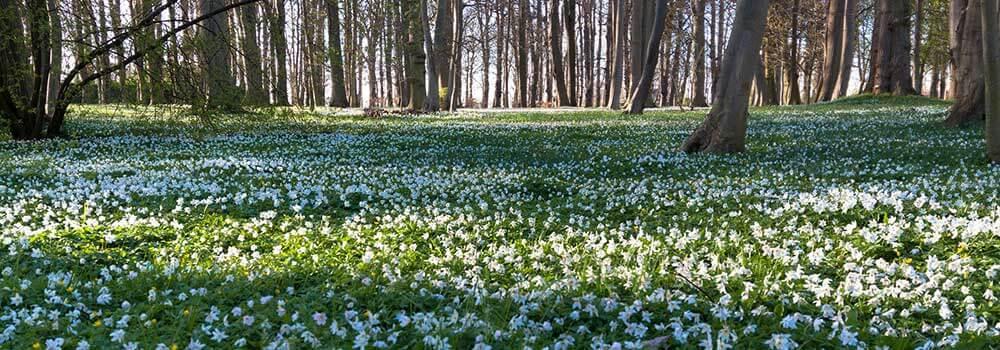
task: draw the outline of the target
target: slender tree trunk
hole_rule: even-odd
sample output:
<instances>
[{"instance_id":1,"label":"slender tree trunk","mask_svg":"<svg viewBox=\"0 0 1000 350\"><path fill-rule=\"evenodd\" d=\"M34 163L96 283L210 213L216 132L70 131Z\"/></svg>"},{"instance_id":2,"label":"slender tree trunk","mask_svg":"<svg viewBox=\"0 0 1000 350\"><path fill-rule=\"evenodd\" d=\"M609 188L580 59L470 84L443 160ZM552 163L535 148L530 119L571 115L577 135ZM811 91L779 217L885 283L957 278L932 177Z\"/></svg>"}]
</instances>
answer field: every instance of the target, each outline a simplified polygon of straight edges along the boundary
<instances>
[{"instance_id":1,"label":"slender tree trunk","mask_svg":"<svg viewBox=\"0 0 1000 350\"><path fill-rule=\"evenodd\" d=\"M276 75L272 82L272 96L275 105L281 106L285 106L289 104L287 60L287 40L285 35L286 15L285 4L284 0L271 0L269 5L273 10L273 15L269 15L270 37L270 42L273 52L275 70Z\"/></svg>"},{"instance_id":2,"label":"slender tree trunk","mask_svg":"<svg viewBox=\"0 0 1000 350\"><path fill-rule=\"evenodd\" d=\"M562 31L559 20L559 6L560 0L550 0L549 24L551 61L552 73L551 75L555 81L556 89L558 93L558 102L559 106L573 106L574 102L570 98L567 88L565 77L565 72L563 62L561 31Z\"/></svg>"},{"instance_id":3,"label":"slender tree trunk","mask_svg":"<svg viewBox=\"0 0 1000 350\"><path fill-rule=\"evenodd\" d=\"M734 153L745 151L745 147L750 85L760 60L759 56L769 4L769 0L739 0L736 11L730 41L723 59L720 81L719 94L714 100L712 109L706 117L705 121L697 128L682 146L682 150L688 152Z\"/></svg>"},{"instance_id":4,"label":"slender tree trunk","mask_svg":"<svg viewBox=\"0 0 1000 350\"><path fill-rule=\"evenodd\" d=\"M576 8L577 0L565 0L563 14L565 19L564 24L568 46L568 50L566 55L568 72L567 77L567 82L568 96L571 101L571 105L576 106L579 102L577 89L578 77L576 23L577 15Z\"/></svg>"},{"instance_id":5,"label":"slender tree trunk","mask_svg":"<svg viewBox=\"0 0 1000 350\"><path fill-rule=\"evenodd\" d=\"M692 87L693 97L691 103L691 107L704 107L708 106L707 99L705 95L705 30L704 26L705 16L705 0L694 0L693 35L694 52L693 81Z\"/></svg>"},{"instance_id":6,"label":"slender tree trunk","mask_svg":"<svg viewBox=\"0 0 1000 350\"><path fill-rule=\"evenodd\" d=\"M529 106L528 100L530 96L528 89L528 51L529 45L527 41L529 15L528 0L519 0L518 5L518 19L517 38L518 44L516 61L517 77L517 106L523 108Z\"/></svg>"},{"instance_id":7,"label":"slender tree trunk","mask_svg":"<svg viewBox=\"0 0 1000 350\"><path fill-rule=\"evenodd\" d=\"M651 34L647 43L645 51L645 63L642 70L642 75L632 96L630 99L629 114L642 114L650 94L650 90L658 59L660 42L665 28L665 23L667 8L667 0L657 0L655 10L655 19Z\"/></svg>"},{"instance_id":8,"label":"slender tree trunk","mask_svg":"<svg viewBox=\"0 0 1000 350\"><path fill-rule=\"evenodd\" d=\"M998 20L1000 16L1000 7L997 0L981 0L982 11L981 22L983 33L984 59L985 63L986 107L986 124L985 129L987 153L988 158L993 164L1000 163L1000 24Z\"/></svg>"},{"instance_id":9,"label":"slender tree trunk","mask_svg":"<svg viewBox=\"0 0 1000 350\"><path fill-rule=\"evenodd\" d=\"M625 21L624 14L625 0L616 0L612 9L614 20L614 36L612 44L613 46L613 61L611 69L609 97L608 109L617 110L621 108L621 97L623 74L624 57Z\"/></svg>"},{"instance_id":10,"label":"slender tree trunk","mask_svg":"<svg viewBox=\"0 0 1000 350\"><path fill-rule=\"evenodd\" d=\"M915 0L915 9L916 17L914 25L913 44L913 82L915 91L919 95L923 95L924 66L921 57L923 34L924 8L924 0Z\"/></svg>"},{"instance_id":11,"label":"slender tree trunk","mask_svg":"<svg viewBox=\"0 0 1000 350\"><path fill-rule=\"evenodd\" d=\"M55 112L62 71L62 39L63 29L58 0L48 0L47 3L50 19L51 31L50 38L51 56L51 70L48 79L48 94L46 98L47 103L46 108L46 113L50 120Z\"/></svg>"}]
</instances>

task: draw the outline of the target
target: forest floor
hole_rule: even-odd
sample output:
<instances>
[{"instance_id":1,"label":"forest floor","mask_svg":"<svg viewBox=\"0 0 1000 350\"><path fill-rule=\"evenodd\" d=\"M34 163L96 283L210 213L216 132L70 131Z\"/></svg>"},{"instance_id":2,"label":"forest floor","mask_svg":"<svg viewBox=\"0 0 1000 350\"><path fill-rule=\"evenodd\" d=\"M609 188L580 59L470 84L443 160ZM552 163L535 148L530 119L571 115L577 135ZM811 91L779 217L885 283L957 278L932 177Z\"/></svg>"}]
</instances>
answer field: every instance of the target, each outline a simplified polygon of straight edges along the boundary
<instances>
[{"instance_id":1,"label":"forest floor","mask_svg":"<svg viewBox=\"0 0 1000 350\"><path fill-rule=\"evenodd\" d=\"M371 347L410 348L631 348L652 340L683 347L792 348L982 346L1000 341L997 275L1000 270L1000 169L986 166L980 129L944 129L945 103L923 99L891 99L866 96L817 106L753 109L748 153L734 156L685 155L676 150L704 112L655 111L638 117L591 111L556 113L486 113L371 119L291 112L211 118L211 123L177 113L148 113L131 108L98 106L75 107L68 128L75 138L31 143L0 142L0 348L133 349L269 348L274 349Z\"/></svg>"}]
</instances>

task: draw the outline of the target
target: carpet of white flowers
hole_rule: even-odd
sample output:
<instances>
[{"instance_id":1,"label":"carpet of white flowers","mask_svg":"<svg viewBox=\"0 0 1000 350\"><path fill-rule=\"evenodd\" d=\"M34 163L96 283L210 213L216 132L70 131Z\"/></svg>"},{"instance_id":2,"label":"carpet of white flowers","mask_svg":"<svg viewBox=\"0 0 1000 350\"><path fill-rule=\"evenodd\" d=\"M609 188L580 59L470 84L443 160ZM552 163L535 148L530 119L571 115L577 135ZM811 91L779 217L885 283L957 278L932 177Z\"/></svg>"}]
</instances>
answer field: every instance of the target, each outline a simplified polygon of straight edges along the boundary
<instances>
[{"instance_id":1,"label":"carpet of white flowers","mask_svg":"<svg viewBox=\"0 0 1000 350\"><path fill-rule=\"evenodd\" d=\"M0 141L0 349L424 348L429 349L585 348L622 349L656 345L677 348L892 348L983 347L1000 341L1000 295L996 282L1000 267L1000 169L987 166L979 129L953 130L941 127L947 105L919 100L887 100L868 97L817 107L753 110L748 154L732 156L686 155L675 151L703 114L657 111L638 118L596 113L422 116L372 120L319 114L233 117L212 124L176 117L107 117L80 109L69 126L77 138L30 143Z\"/></svg>"}]
</instances>

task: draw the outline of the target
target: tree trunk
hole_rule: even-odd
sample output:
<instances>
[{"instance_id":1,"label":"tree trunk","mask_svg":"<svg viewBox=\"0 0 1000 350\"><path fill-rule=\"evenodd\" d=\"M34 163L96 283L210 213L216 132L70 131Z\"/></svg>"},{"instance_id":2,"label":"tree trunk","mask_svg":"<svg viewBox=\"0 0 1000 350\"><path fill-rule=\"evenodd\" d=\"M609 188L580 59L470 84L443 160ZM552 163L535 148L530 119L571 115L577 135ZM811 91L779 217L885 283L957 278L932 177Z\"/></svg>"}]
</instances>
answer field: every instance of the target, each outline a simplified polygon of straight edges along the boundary
<instances>
[{"instance_id":1,"label":"tree trunk","mask_svg":"<svg viewBox=\"0 0 1000 350\"><path fill-rule=\"evenodd\" d=\"M63 29L58 0L48 0L47 4L50 17L51 33L51 41L50 45L51 49L51 71L48 80L48 94L46 98L46 115L51 119L55 112L56 103L60 86L60 81L62 73L62 39Z\"/></svg>"},{"instance_id":2,"label":"tree trunk","mask_svg":"<svg viewBox=\"0 0 1000 350\"><path fill-rule=\"evenodd\" d=\"M844 28L842 56L840 70L838 76L833 98L838 98L847 96L852 74L854 57L857 49L858 31L858 23L857 19L858 13L858 0L846 0L844 18Z\"/></svg>"},{"instance_id":3,"label":"tree trunk","mask_svg":"<svg viewBox=\"0 0 1000 350\"><path fill-rule=\"evenodd\" d=\"M981 20L983 39L985 67L986 103L986 120L985 133L988 160L995 164L1000 162L1000 24L998 20L1000 16L1000 7L997 0L981 0L982 11Z\"/></svg>"},{"instance_id":4,"label":"tree trunk","mask_svg":"<svg viewBox=\"0 0 1000 350\"><path fill-rule=\"evenodd\" d=\"M910 16L912 11L910 1L888 0L878 0L878 5L881 10L882 19L875 33L880 37L875 65L875 79L874 94L912 95L916 93L912 85L911 65L911 50L910 33L911 27Z\"/></svg>"},{"instance_id":5,"label":"tree trunk","mask_svg":"<svg viewBox=\"0 0 1000 350\"><path fill-rule=\"evenodd\" d=\"M453 40L452 35L454 30L453 25L452 2L461 0L438 0L437 14L435 18L434 47L435 63L437 67L435 70L438 87L447 91L452 87L449 84L451 76L451 61ZM440 104L440 108L450 109L449 100L445 99ZM439 98L439 92L434 90L433 94L429 94L427 98Z\"/></svg>"},{"instance_id":6,"label":"tree trunk","mask_svg":"<svg viewBox=\"0 0 1000 350\"><path fill-rule=\"evenodd\" d=\"M845 6L846 0L829 0L826 18L826 41L824 53L823 73L821 77L820 94L819 101L830 101L833 97L841 68L843 55Z\"/></svg>"},{"instance_id":7,"label":"tree trunk","mask_svg":"<svg viewBox=\"0 0 1000 350\"><path fill-rule=\"evenodd\" d=\"M785 59L783 73L784 71L786 102L791 105L802 104L799 85L798 58L799 36L799 20L800 0L793 0L793 4L791 16L790 34L785 47Z\"/></svg>"},{"instance_id":8,"label":"tree trunk","mask_svg":"<svg viewBox=\"0 0 1000 350\"><path fill-rule=\"evenodd\" d=\"M558 95L558 106L573 106L574 104L568 93L565 77L565 72L563 62L561 31L562 31L559 20L559 6L560 0L550 0L550 13L549 11L550 26L549 30L550 36L550 46L552 72L551 76L553 77Z\"/></svg>"},{"instance_id":9,"label":"tree trunk","mask_svg":"<svg viewBox=\"0 0 1000 350\"><path fill-rule=\"evenodd\" d=\"M408 84L409 97L408 100L408 109L414 111L423 110L426 97L425 82L425 75L426 71L425 66L426 55L423 48L424 44L424 40L423 23L421 19L421 12L420 7L423 4L421 0L402 0L403 12L403 18L407 42L404 49L407 60L407 72L406 77Z\"/></svg>"},{"instance_id":10,"label":"tree trunk","mask_svg":"<svg viewBox=\"0 0 1000 350\"><path fill-rule=\"evenodd\" d=\"M205 107L212 109L235 110L240 109L240 100L233 76L228 41L229 19L227 14L221 13L206 21L202 27L201 36L202 49L201 56L207 88L207 95L205 103ZM225 6L225 0L200 0L200 12L205 14Z\"/></svg>"},{"instance_id":11,"label":"tree trunk","mask_svg":"<svg viewBox=\"0 0 1000 350\"><path fill-rule=\"evenodd\" d=\"M613 7L614 36L613 43L610 43L613 47L612 67L610 69L611 73L610 80L608 109L617 110L621 108L621 92L623 83L624 47L625 25L624 12L625 0L616 0Z\"/></svg>"},{"instance_id":12,"label":"tree trunk","mask_svg":"<svg viewBox=\"0 0 1000 350\"><path fill-rule=\"evenodd\" d=\"M655 11L655 19L651 34L645 48L645 63L642 69L642 75L630 100L629 114L642 114L647 101L650 95L650 90L659 57L659 49L660 43L665 27L665 21L667 9L667 0L657 0Z\"/></svg>"},{"instance_id":13,"label":"tree trunk","mask_svg":"<svg viewBox=\"0 0 1000 350\"><path fill-rule=\"evenodd\" d=\"M693 97L691 103L691 107L704 107L708 106L707 100L705 94L705 30L704 26L705 16L705 0L694 0L693 33L694 54L693 79L692 89Z\"/></svg>"},{"instance_id":14,"label":"tree trunk","mask_svg":"<svg viewBox=\"0 0 1000 350\"><path fill-rule=\"evenodd\" d=\"M956 99L950 110L949 115L946 120L946 125L953 127L965 125L982 119L985 113L984 50L983 42L984 36L980 0L954 0L951 4L951 14L950 14L952 33L950 37L952 70L951 79L953 95Z\"/></svg>"},{"instance_id":15,"label":"tree trunk","mask_svg":"<svg viewBox=\"0 0 1000 350\"><path fill-rule=\"evenodd\" d=\"M568 69L567 80L567 86L569 98L572 102L571 105L575 106L579 104L578 94L577 90L578 84L577 44L576 27L577 11L576 13L577 0L565 0L564 7L564 27L565 27L568 49L566 56Z\"/></svg>"},{"instance_id":16,"label":"tree trunk","mask_svg":"<svg viewBox=\"0 0 1000 350\"><path fill-rule=\"evenodd\" d=\"M924 0L915 0L915 18L913 40L913 82L915 91L919 95L923 94L924 67L921 58L921 52L923 36L923 31L922 29L924 17Z\"/></svg>"},{"instance_id":17,"label":"tree trunk","mask_svg":"<svg viewBox=\"0 0 1000 350\"><path fill-rule=\"evenodd\" d=\"M326 0L326 9L328 20L328 57L331 70L331 93L330 106L343 108L350 106L347 97L345 82L343 51L340 30L340 13L338 5L339 0Z\"/></svg>"},{"instance_id":18,"label":"tree trunk","mask_svg":"<svg viewBox=\"0 0 1000 350\"><path fill-rule=\"evenodd\" d=\"M517 38L518 44L516 61L517 77L517 106L523 108L529 106L528 100L530 96L528 89L528 50L529 46L527 39L529 13L528 0L519 0L518 5L518 19Z\"/></svg>"},{"instance_id":19,"label":"tree trunk","mask_svg":"<svg viewBox=\"0 0 1000 350\"><path fill-rule=\"evenodd\" d=\"M759 56L769 4L769 0L738 0L730 41L723 59L720 81L719 93L714 100L712 109L704 121L683 144L682 150L689 153L697 152L728 153L742 152L746 149L745 145L750 85L760 60Z\"/></svg>"},{"instance_id":20,"label":"tree trunk","mask_svg":"<svg viewBox=\"0 0 1000 350\"><path fill-rule=\"evenodd\" d=\"M283 0L272 0L264 9L273 8L273 14L269 16L270 42L273 52L275 71L275 76L272 80L272 96L275 105L281 106L285 106L289 104L287 61L287 41L285 35L285 22L286 12Z\"/></svg>"},{"instance_id":21,"label":"tree trunk","mask_svg":"<svg viewBox=\"0 0 1000 350\"><path fill-rule=\"evenodd\" d=\"M420 8L424 42L423 43L427 58L425 63L427 84L427 97L424 102L423 110L427 112L437 112L440 108L440 101L437 97L439 88L437 77L437 67L436 62L438 58L436 53L433 48L433 43L431 35L431 31L429 25L430 21L427 12L427 0L421 0Z\"/></svg>"},{"instance_id":22,"label":"tree trunk","mask_svg":"<svg viewBox=\"0 0 1000 350\"><path fill-rule=\"evenodd\" d=\"M269 104L268 97L264 89L262 81L261 51L257 41L258 9L256 4L241 7L240 11L243 30L243 43L242 47L245 62L247 102L253 105L265 105Z\"/></svg>"}]
</instances>

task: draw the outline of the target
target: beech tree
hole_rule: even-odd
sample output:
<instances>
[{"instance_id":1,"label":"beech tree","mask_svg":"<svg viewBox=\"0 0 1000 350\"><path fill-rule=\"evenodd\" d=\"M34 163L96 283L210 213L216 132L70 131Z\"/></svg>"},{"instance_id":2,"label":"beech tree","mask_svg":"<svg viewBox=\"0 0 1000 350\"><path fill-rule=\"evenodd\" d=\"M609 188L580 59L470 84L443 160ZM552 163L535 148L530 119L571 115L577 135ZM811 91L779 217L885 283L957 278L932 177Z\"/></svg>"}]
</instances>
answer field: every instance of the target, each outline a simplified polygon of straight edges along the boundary
<instances>
[{"instance_id":1,"label":"beech tree","mask_svg":"<svg viewBox=\"0 0 1000 350\"><path fill-rule=\"evenodd\" d=\"M629 114L642 114L647 101L650 95L650 90L659 57L659 48L662 36L665 29L665 22L667 15L667 0L657 0L656 4L654 22L650 35L647 41L645 52L644 61L641 71L641 75L630 100Z\"/></svg>"},{"instance_id":2,"label":"beech tree","mask_svg":"<svg viewBox=\"0 0 1000 350\"><path fill-rule=\"evenodd\" d=\"M691 107L703 107L708 106L707 99L705 93L705 71L706 67L705 60L705 31L704 27L705 15L705 0L694 0L693 19L693 30L692 30L694 49L693 54L694 58L692 88L692 94Z\"/></svg>"},{"instance_id":3,"label":"beech tree","mask_svg":"<svg viewBox=\"0 0 1000 350\"><path fill-rule=\"evenodd\" d=\"M769 5L769 0L739 0L737 6L729 43L723 57L719 80L718 94L714 97L712 108L701 125L690 135L681 148L685 152L735 153L745 151L745 146L750 84L757 69Z\"/></svg>"},{"instance_id":4,"label":"beech tree","mask_svg":"<svg viewBox=\"0 0 1000 350\"><path fill-rule=\"evenodd\" d=\"M876 94L911 95L916 93L912 83L911 66L911 42L910 37L912 8L910 1L888 0L877 0L878 11L878 23L874 34L877 38L877 44L873 44L872 50L875 50L873 76L874 82L873 89Z\"/></svg>"},{"instance_id":5,"label":"beech tree","mask_svg":"<svg viewBox=\"0 0 1000 350\"><path fill-rule=\"evenodd\" d=\"M986 125L985 130L988 159L993 163L1000 163L1000 24L998 20L1000 16L1000 5L997 0L981 0L981 23L983 31L983 44L985 67L986 115Z\"/></svg>"},{"instance_id":6,"label":"beech tree","mask_svg":"<svg viewBox=\"0 0 1000 350\"><path fill-rule=\"evenodd\" d=\"M76 63L63 75L55 93L48 92L53 77L52 60L53 45L52 34L53 12L48 11L47 0L0 0L0 49L4 54L0 56L0 118L6 119L13 139L24 140L64 136L63 126L68 106L89 84L120 70L135 62L147 54L158 50L175 35L219 15L224 16L227 11L258 1L254 0L237 1L221 6L203 6L200 15L190 20L179 20L157 37L148 41L149 45L136 47L131 54L124 55L116 64L100 65L101 59L122 48L127 40L135 41L146 29L160 23L159 17L171 7L177 4L179 0L168 0L154 7L136 19L132 25L121 29L104 41L77 46ZM85 37L78 37L72 41L83 42ZM20 9L26 10L27 16L21 17ZM216 25L208 23L205 30Z\"/></svg>"},{"instance_id":7,"label":"beech tree","mask_svg":"<svg viewBox=\"0 0 1000 350\"><path fill-rule=\"evenodd\" d=\"M980 44L984 41L980 0L952 0L949 14L950 28L950 50L952 71L951 88L956 99L945 122L949 126L962 126L982 119L985 112L984 45Z\"/></svg>"}]
</instances>

